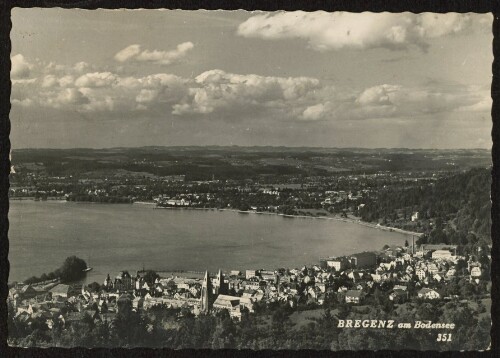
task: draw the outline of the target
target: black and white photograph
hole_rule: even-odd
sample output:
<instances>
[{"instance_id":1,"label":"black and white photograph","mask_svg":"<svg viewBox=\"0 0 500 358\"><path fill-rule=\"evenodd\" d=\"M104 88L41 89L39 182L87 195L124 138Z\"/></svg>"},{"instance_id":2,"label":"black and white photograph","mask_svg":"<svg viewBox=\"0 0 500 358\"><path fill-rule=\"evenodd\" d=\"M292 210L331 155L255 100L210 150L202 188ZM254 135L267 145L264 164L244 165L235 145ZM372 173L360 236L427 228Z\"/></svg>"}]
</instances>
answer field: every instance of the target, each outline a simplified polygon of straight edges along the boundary
<instances>
[{"instance_id":1,"label":"black and white photograph","mask_svg":"<svg viewBox=\"0 0 500 358\"><path fill-rule=\"evenodd\" d=\"M356 351L360 350L481 351L491 349L492 179L492 14L460 13L363 12L206 10L14 8L11 13L11 80L8 260L8 345L12 347L222 349Z\"/></svg>"}]
</instances>

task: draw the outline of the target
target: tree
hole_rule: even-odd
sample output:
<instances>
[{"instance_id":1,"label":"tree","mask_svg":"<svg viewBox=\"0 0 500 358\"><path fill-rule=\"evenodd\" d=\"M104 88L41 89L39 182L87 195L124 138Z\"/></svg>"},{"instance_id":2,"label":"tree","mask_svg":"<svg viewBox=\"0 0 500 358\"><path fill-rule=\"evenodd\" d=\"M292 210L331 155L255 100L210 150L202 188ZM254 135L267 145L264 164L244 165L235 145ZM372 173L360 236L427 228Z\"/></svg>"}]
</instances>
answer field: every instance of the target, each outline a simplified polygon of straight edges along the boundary
<instances>
[{"instance_id":1,"label":"tree","mask_svg":"<svg viewBox=\"0 0 500 358\"><path fill-rule=\"evenodd\" d=\"M328 308L326 308L320 320L320 326L326 330L326 331L330 331L334 329L336 326L337 319L331 314L331 310Z\"/></svg>"},{"instance_id":2,"label":"tree","mask_svg":"<svg viewBox=\"0 0 500 358\"><path fill-rule=\"evenodd\" d=\"M461 295L463 299L470 299L474 296L475 292L475 288L474 285L469 282L465 279L461 279L459 285L460 283L460 295Z\"/></svg>"},{"instance_id":3,"label":"tree","mask_svg":"<svg viewBox=\"0 0 500 358\"><path fill-rule=\"evenodd\" d=\"M213 349L234 348L234 342L235 326L233 322L230 317L228 310L223 310L217 314L217 324L213 332L212 337L211 348Z\"/></svg>"},{"instance_id":4,"label":"tree","mask_svg":"<svg viewBox=\"0 0 500 358\"><path fill-rule=\"evenodd\" d=\"M345 303L343 299L339 304L337 310L337 315L338 319L346 319L350 312L350 308L349 308L348 304Z\"/></svg>"},{"instance_id":5,"label":"tree","mask_svg":"<svg viewBox=\"0 0 500 358\"><path fill-rule=\"evenodd\" d=\"M84 277L85 275L84 270L88 267L85 261L75 256L71 256L65 259L63 264L59 270L61 281L65 282L69 282L76 281Z\"/></svg>"},{"instance_id":6,"label":"tree","mask_svg":"<svg viewBox=\"0 0 500 358\"><path fill-rule=\"evenodd\" d=\"M85 276L84 270L88 267L85 261L75 256L71 256L66 259L61 267L52 272L48 273L49 274L44 273L39 277L34 276L29 278L24 281L27 284L35 283L48 280L59 278L64 282L71 282L79 280Z\"/></svg>"},{"instance_id":7,"label":"tree","mask_svg":"<svg viewBox=\"0 0 500 358\"><path fill-rule=\"evenodd\" d=\"M156 279L160 277L155 271L151 270L147 270L143 277L146 282L150 285L153 285Z\"/></svg>"},{"instance_id":8,"label":"tree","mask_svg":"<svg viewBox=\"0 0 500 358\"><path fill-rule=\"evenodd\" d=\"M238 209L241 211L246 211L250 210L250 205L247 205L249 204L245 202L238 204Z\"/></svg>"},{"instance_id":9,"label":"tree","mask_svg":"<svg viewBox=\"0 0 500 358\"><path fill-rule=\"evenodd\" d=\"M455 267L457 274L462 275L463 275L465 271L467 268L467 263L465 260L461 259L460 258L457 262Z\"/></svg>"},{"instance_id":10,"label":"tree","mask_svg":"<svg viewBox=\"0 0 500 358\"><path fill-rule=\"evenodd\" d=\"M419 319L431 321L436 319L436 317L439 317L441 312L440 311L438 307L434 304L430 303L423 303L418 306L418 307L416 311L416 314Z\"/></svg>"},{"instance_id":11,"label":"tree","mask_svg":"<svg viewBox=\"0 0 500 358\"><path fill-rule=\"evenodd\" d=\"M120 312L116 315L112 326L113 330L113 334L118 341L116 346L134 347L142 345L147 334L147 324L150 323L145 316L141 316L140 313L128 310L124 312Z\"/></svg>"},{"instance_id":12,"label":"tree","mask_svg":"<svg viewBox=\"0 0 500 358\"><path fill-rule=\"evenodd\" d=\"M484 317L480 319L476 325L472 325L470 326L466 341L468 346L466 349L471 351L478 350L484 350L488 349L491 345L491 318Z\"/></svg>"}]
</instances>

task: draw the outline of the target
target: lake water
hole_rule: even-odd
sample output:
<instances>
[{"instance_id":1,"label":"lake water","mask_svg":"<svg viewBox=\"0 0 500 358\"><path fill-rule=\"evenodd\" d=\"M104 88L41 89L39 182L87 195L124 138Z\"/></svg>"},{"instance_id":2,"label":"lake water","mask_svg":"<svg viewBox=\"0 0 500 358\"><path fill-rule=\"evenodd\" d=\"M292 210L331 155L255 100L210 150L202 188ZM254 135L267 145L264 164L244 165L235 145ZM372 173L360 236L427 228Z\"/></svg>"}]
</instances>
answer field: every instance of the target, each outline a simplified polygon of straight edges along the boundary
<instances>
[{"instance_id":1,"label":"lake water","mask_svg":"<svg viewBox=\"0 0 500 358\"><path fill-rule=\"evenodd\" d=\"M245 214L227 211L181 210L157 209L153 206L134 204L101 204L58 202L11 201L9 214L10 226L9 232L10 246L9 258L11 267L9 282L22 280L34 275L52 271L60 266L66 257L75 255L86 260L94 269L87 274L87 282L97 281L101 284L108 272L113 277L121 270L128 270L133 274L140 268L163 270L210 270L251 269L287 267L299 267L305 264L319 263L317 258L347 254L380 248L386 244L402 244L409 236L399 233L379 230L341 221L305 218L289 218L276 215Z\"/></svg>"}]
</instances>

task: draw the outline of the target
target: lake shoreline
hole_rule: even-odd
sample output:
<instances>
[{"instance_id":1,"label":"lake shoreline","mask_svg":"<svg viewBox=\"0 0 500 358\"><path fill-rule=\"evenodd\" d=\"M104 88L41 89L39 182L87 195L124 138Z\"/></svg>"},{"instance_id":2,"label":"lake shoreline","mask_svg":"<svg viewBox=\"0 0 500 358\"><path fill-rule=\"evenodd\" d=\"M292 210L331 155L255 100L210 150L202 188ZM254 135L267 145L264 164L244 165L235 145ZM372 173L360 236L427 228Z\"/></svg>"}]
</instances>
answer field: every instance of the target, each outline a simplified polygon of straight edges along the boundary
<instances>
[{"instance_id":1,"label":"lake shoreline","mask_svg":"<svg viewBox=\"0 0 500 358\"><path fill-rule=\"evenodd\" d=\"M10 243L9 258L12 266L8 282L19 281L53 270L53 266L64 258L74 255L81 257L92 256L92 270L86 275L85 282L102 282L108 273L114 275L121 270L139 270L144 267L164 270L187 271L198 271L224 269L237 269L242 270L254 267L296 267L305 263L316 263L319 257L346 255L358 252L378 250L385 245L402 245L410 236L395 231L391 234L387 231L370 229L365 225L335 224L339 221L358 223L352 218L331 218L303 216L289 216L266 212L242 212L232 209L187 208L190 212L175 209L168 212L157 210L153 204L119 205L93 203L89 205L80 202L32 201L11 201L10 214L11 226L9 232ZM81 229L89 230L82 236ZM307 218L320 220L298 220Z\"/></svg>"},{"instance_id":2,"label":"lake shoreline","mask_svg":"<svg viewBox=\"0 0 500 358\"><path fill-rule=\"evenodd\" d=\"M248 214L271 215L279 216L289 218L319 219L322 220L332 220L344 222L348 223L352 223L371 228L377 229L390 232L397 232L402 234L415 236L419 237L423 235L423 233L414 232L397 228L396 228L365 222L359 219L349 218L345 218L325 216L317 216L295 215L289 215L285 214L268 212L250 211L244 211L233 209L204 208L182 207L155 207L155 209L189 210L217 211L225 211L234 212L242 214Z\"/></svg>"},{"instance_id":3,"label":"lake shoreline","mask_svg":"<svg viewBox=\"0 0 500 358\"><path fill-rule=\"evenodd\" d=\"M274 215L289 218L322 219L320 220L334 220L348 223L352 223L367 227L390 232L395 232L407 235L420 237L425 234L406 230L367 222L354 218L346 218L327 216L290 215L286 214L268 212L254 211L243 211L235 209L204 208L190 207L158 207L155 202L139 201L131 203L110 203L90 202L84 201L80 202L76 201L70 201L76 203L101 204L116 204L131 205L154 206L154 209L192 210L213 211L227 211L245 214ZM18 201L36 201L32 198L8 198ZM64 203L69 201L54 199L49 199L50 202L55 202Z\"/></svg>"}]
</instances>

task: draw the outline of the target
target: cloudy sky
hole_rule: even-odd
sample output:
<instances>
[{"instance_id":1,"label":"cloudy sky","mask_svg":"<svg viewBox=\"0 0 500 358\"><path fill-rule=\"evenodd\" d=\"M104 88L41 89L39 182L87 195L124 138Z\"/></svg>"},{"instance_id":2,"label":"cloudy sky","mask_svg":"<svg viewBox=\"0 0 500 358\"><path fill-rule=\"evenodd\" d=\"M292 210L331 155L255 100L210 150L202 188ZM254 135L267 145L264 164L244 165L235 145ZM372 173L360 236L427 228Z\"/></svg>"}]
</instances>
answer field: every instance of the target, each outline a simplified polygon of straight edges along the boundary
<instances>
[{"instance_id":1,"label":"cloudy sky","mask_svg":"<svg viewBox=\"0 0 500 358\"><path fill-rule=\"evenodd\" d=\"M13 148L40 147L52 148L163 145L266 145L344 147L475 148L491 148L491 101L490 94L492 54L491 15L461 14L373 14L284 12L116 10L13 9L12 52L11 137Z\"/></svg>"}]
</instances>

